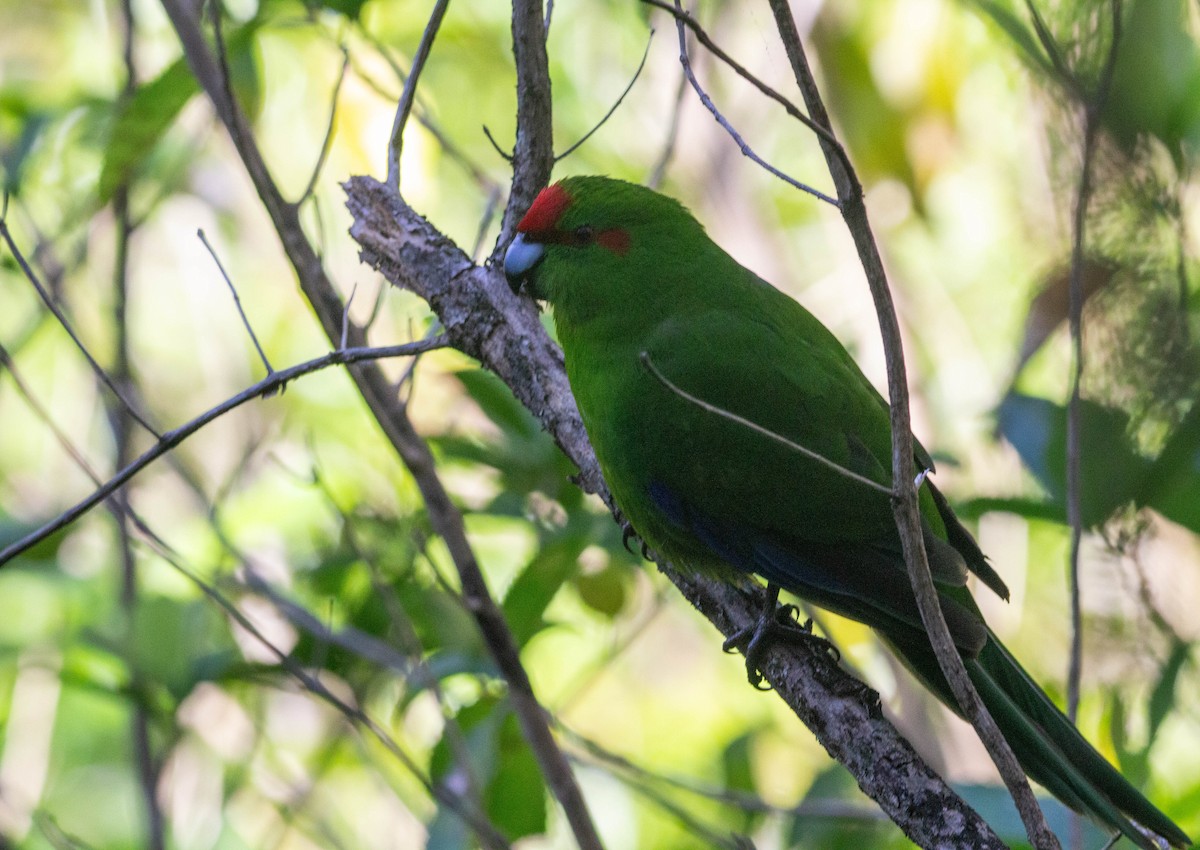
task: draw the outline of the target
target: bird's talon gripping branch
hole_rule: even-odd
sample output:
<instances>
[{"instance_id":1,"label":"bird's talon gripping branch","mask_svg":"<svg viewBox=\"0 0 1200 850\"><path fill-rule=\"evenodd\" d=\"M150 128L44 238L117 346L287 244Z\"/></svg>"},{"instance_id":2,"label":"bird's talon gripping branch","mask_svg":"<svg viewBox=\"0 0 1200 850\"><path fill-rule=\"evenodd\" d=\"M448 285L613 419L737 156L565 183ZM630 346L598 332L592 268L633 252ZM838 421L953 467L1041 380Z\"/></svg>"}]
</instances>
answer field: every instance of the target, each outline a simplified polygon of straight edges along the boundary
<instances>
[{"instance_id":1,"label":"bird's talon gripping branch","mask_svg":"<svg viewBox=\"0 0 1200 850\"><path fill-rule=\"evenodd\" d=\"M772 688L762 685L761 662L767 649L774 643L799 643L816 644L830 654L835 662L840 660L840 652L828 640L813 633L811 617L802 623L797 620L799 611L793 604L778 605L779 586L768 584L766 599L759 616L753 625L745 627L735 632L724 641L722 648L727 654L742 649L746 660L747 679L751 685L760 690L766 691Z\"/></svg>"}]
</instances>

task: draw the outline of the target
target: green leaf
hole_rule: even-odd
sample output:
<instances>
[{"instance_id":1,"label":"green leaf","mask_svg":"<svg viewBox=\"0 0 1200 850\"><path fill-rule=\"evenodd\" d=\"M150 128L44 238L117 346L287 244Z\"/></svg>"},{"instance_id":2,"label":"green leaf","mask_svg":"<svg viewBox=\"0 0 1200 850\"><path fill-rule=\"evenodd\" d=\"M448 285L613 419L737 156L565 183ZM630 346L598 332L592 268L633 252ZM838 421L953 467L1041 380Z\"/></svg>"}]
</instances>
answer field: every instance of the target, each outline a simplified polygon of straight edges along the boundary
<instances>
[{"instance_id":1,"label":"green leaf","mask_svg":"<svg viewBox=\"0 0 1200 850\"><path fill-rule=\"evenodd\" d=\"M224 620L211 605L199 600L183 601L167 597L152 596L141 598L135 612L133 645L134 661L141 676L148 681L163 685L177 702L189 694L198 682L215 679L236 656L235 647Z\"/></svg>"},{"instance_id":2,"label":"green leaf","mask_svg":"<svg viewBox=\"0 0 1200 850\"><path fill-rule=\"evenodd\" d=\"M485 696L477 702L460 710L455 719L470 754L473 779L478 782L481 800L489 819L511 840L543 832L546 825L546 790L535 758L522 735L518 721L507 699ZM455 749L444 735L433 750L430 771L435 782L451 781L458 786L467 781L463 768L455 759ZM440 828L439 846L452 847L453 829ZM439 810L438 822L445 814Z\"/></svg>"},{"instance_id":3,"label":"green leaf","mask_svg":"<svg viewBox=\"0 0 1200 850\"><path fill-rule=\"evenodd\" d=\"M1038 38L1013 12L995 0L975 0L975 5L1009 36L1027 60L1049 76L1054 76L1053 69Z\"/></svg>"},{"instance_id":4,"label":"green leaf","mask_svg":"<svg viewBox=\"0 0 1200 850\"><path fill-rule=\"evenodd\" d=\"M500 435L483 441L451 435L438 436L433 442L444 455L472 463L482 463L501 472L502 492L488 508L489 512L523 516L528 512L523 500L514 499L514 494L525 494L538 491L548 496L569 512L583 501L582 493L568 480L574 468L533 416L515 399L507 386L491 373L481 370L463 370L455 375L469 395L500 431Z\"/></svg>"},{"instance_id":5,"label":"green leaf","mask_svg":"<svg viewBox=\"0 0 1200 850\"><path fill-rule=\"evenodd\" d=\"M1087 400L1080 400L1080 505L1084 527L1094 527L1104 522L1116 509L1132 502L1149 470L1149 463L1134 451L1127 436L1127 417L1121 412ZM1067 409L1045 399L1011 393L1002 402L997 412L999 431L1016 450L1027 467L1046 491L1062 522L1066 520L1066 441Z\"/></svg>"},{"instance_id":6,"label":"green leaf","mask_svg":"<svg viewBox=\"0 0 1200 850\"><path fill-rule=\"evenodd\" d=\"M1126 733L1127 723L1127 715L1124 698L1118 689L1113 689L1108 696L1108 721L1110 736L1117 758L1117 762L1121 773L1136 786L1143 783L1148 773L1148 762L1149 746L1133 748Z\"/></svg>"},{"instance_id":7,"label":"green leaf","mask_svg":"<svg viewBox=\"0 0 1200 850\"><path fill-rule=\"evenodd\" d=\"M756 732L752 730L733 739L724 749L721 754L721 761L724 787L731 791L738 791L753 795L757 795L757 788L754 778L752 753ZM753 832L763 819L763 813L745 809L734 829L738 832L746 834Z\"/></svg>"},{"instance_id":8,"label":"green leaf","mask_svg":"<svg viewBox=\"0 0 1200 850\"><path fill-rule=\"evenodd\" d=\"M1159 679L1150 695L1148 711L1149 727L1147 745L1147 750L1152 745L1162 723L1174 707L1176 686L1180 674L1191 655L1193 644L1176 639L1166 663L1162 669Z\"/></svg>"},{"instance_id":9,"label":"green leaf","mask_svg":"<svg viewBox=\"0 0 1200 850\"><path fill-rule=\"evenodd\" d=\"M529 437L539 434L541 430L533 416L526 409L512 394L508 387L501 380L491 373L481 369L469 369L456 372L455 377L488 418L503 430L514 435Z\"/></svg>"},{"instance_id":10,"label":"green leaf","mask_svg":"<svg viewBox=\"0 0 1200 850\"><path fill-rule=\"evenodd\" d=\"M1135 0L1127 16L1115 62L1111 86L1101 117L1106 127L1123 146L1130 149L1140 136L1149 135L1158 138L1178 159L1183 140L1196 135L1200 118L1200 51L1187 31L1187 10L1182 0Z\"/></svg>"},{"instance_id":11,"label":"green leaf","mask_svg":"<svg viewBox=\"0 0 1200 850\"><path fill-rule=\"evenodd\" d=\"M1172 435L1151 468L1138 495L1139 504L1152 508L1169 519L1195 532L1200 534L1200 402L1196 402Z\"/></svg>"},{"instance_id":12,"label":"green leaf","mask_svg":"<svg viewBox=\"0 0 1200 850\"><path fill-rule=\"evenodd\" d=\"M543 545L510 586L503 600L503 610L519 646L523 646L547 625L543 617L546 609L563 584L578 572L578 557L587 544L586 539L573 535L561 535L556 539Z\"/></svg>"},{"instance_id":13,"label":"green leaf","mask_svg":"<svg viewBox=\"0 0 1200 850\"><path fill-rule=\"evenodd\" d=\"M784 832L786 847L807 850L854 850L911 847L911 843L887 820L873 821L840 818L835 815L824 816L803 811L804 804L811 804L818 813L824 804L831 802L861 801L864 806L872 805L857 788L850 773L836 765L818 774L801 803L801 812L791 818Z\"/></svg>"},{"instance_id":14,"label":"green leaf","mask_svg":"<svg viewBox=\"0 0 1200 850\"><path fill-rule=\"evenodd\" d=\"M141 85L127 101L118 108L104 154L97 191L100 204L109 202L118 187L130 181L191 98L200 91L200 86L182 57L171 64L153 80ZM260 22L253 20L230 33L225 41L231 86L245 113L253 120L261 108L261 87L255 48L255 35Z\"/></svg>"},{"instance_id":15,"label":"green leaf","mask_svg":"<svg viewBox=\"0 0 1200 850\"><path fill-rule=\"evenodd\" d=\"M512 840L544 832L546 825L546 791L537 762L521 732L518 720L512 710L505 710L503 716L497 743L499 769L487 786L484 796L485 808L493 822Z\"/></svg>"},{"instance_id":16,"label":"green leaf","mask_svg":"<svg viewBox=\"0 0 1200 850\"><path fill-rule=\"evenodd\" d=\"M42 132L50 125L52 114L36 108L22 96L14 92L0 91L0 127L5 126L5 118L15 119L16 126L20 128L12 142L6 142L0 132L0 167L3 171L4 181L3 190L9 194L18 195L25 164L42 136Z\"/></svg>"},{"instance_id":17,"label":"green leaf","mask_svg":"<svg viewBox=\"0 0 1200 850\"><path fill-rule=\"evenodd\" d=\"M154 80L141 86L118 112L104 156L97 190L100 204L108 203L119 186L129 182L136 169L170 126L192 96L199 92L199 85L181 57L170 65Z\"/></svg>"},{"instance_id":18,"label":"green leaf","mask_svg":"<svg viewBox=\"0 0 1200 850\"><path fill-rule=\"evenodd\" d=\"M627 570L615 564L610 564L598 572L589 574L581 574L575 577L573 582L582 601L591 609L611 619L617 616L624 608L627 598L626 578Z\"/></svg>"},{"instance_id":19,"label":"green leaf","mask_svg":"<svg viewBox=\"0 0 1200 850\"><path fill-rule=\"evenodd\" d=\"M985 514L993 512L1009 513L1021 516L1027 519L1049 521L1061 523L1065 520L1061 507L1041 499L1022 497L980 497L954 503L954 511L963 520L977 520Z\"/></svg>"},{"instance_id":20,"label":"green leaf","mask_svg":"<svg viewBox=\"0 0 1200 850\"><path fill-rule=\"evenodd\" d=\"M313 9L326 9L338 13L351 20L358 20L368 0L305 0L305 5Z\"/></svg>"}]
</instances>

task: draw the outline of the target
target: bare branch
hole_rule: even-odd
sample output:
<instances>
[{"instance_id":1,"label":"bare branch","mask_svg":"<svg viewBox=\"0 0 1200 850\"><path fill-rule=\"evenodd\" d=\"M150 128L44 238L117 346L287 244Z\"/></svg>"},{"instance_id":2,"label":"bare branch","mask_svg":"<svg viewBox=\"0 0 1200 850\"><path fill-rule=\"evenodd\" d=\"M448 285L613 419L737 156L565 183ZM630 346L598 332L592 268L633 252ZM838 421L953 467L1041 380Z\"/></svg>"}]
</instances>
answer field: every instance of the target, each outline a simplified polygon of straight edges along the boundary
<instances>
[{"instance_id":1,"label":"bare branch","mask_svg":"<svg viewBox=\"0 0 1200 850\"><path fill-rule=\"evenodd\" d=\"M487 125L482 125L482 130L485 136L492 146L495 151L506 161L510 163L514 160L513 154L504 150L500 145L493 135L490 129Z\"/></svg>"},{"instance_id":2,"label":"bare branch","mask_svg":"<svg viewBox=\"0 0 1200 850\"><path fill-rule=\"evenodd\" d=\"M1012 795L1035 848L1058 848L1058 841L1048 827L1023 770L971 683L944 619L930 573L917 506L917 490L914 484L914 457L906 373L901 334L885 273L868 221L861 186L848 163L837 154L837 147L821 138L821 145L836 186L843 216L857 248L877 312L885 353L889 388L893 462L894 511L905 560L923 622L939 664L960 707L981 738ZM811 116L832 133L831 125L811 71L787 0L769 0L789 61Z\"/></svg>"},{"instance_id":3,"label":"bare branch","mask_svg":"<svg viewBox=\"0 0 1200 850\"><path fill-rule=\"evenodd\" d=\"M645 65L655 31L651 29L643 55L633 76L621 94L601 120L579 139L565 150L554 158L555 163L567 157L582 145L609 120L635 85Z\"/></svg>"},{"instance_id":4,"label":"bare branch","mask_svg":"<svg viewBox=\"0 0 1200 850\"><path fill-rule=\"evenodd\" d=\"M844 148L831 132L807 116L789 100L776 90L765 83L739 63L717 45L693 16L677 5L671 5L663 0L640 0L642 2L667 12L690 29L702 46L737 73L741 77L770 99L781 105L789 115L799 121L838 150L843 161L848 165L848 160Z\"/></svg>"},{"instance_id":5,"label":"bare branch","mask_svg":"<svg viewBox=\"0 0 1200 850\"><path fill-rule=\"evenodd\" d=\"M332 141L336 120L339 96L350 65L350 56L348 50L342 46L343 60L331 97L329 113L329 119L321 147L308 182L305 188L295 203L300 206L314 193L316 185L331 148Z\"/></svg>"},{"instance_id":6,"label":"bare branch","mask_svg":"<svg viewBox=\"0 0 1200 850\"><path fill-rule=\"evenodd\" d=\"M410 356L444 346L444 338L438 337L407 344L381 347L340 349L289 368L273 372L265 378L186 423L161 435L155 445L120 470L102 486L74 506L40 528L0 550L0 567L30 548L73 522L113 494L144 468L214 420L249 401L278 391L288 382L307 374L335 365L346 365L391 357Z\"/></svg>"},{"instance_id":7,"label":"bare branch","mask_svg":"<svg viewBox=\"0 0 1200 850\"><path fill-rule=\"evenodd\" d=\"M339 339L344 307L300 225L295 207L284 202L248 129L244 115L221 84L220 74L194 19L178 0L161 0L183 44L187 61L225 124L274 225L306 295L331 343ZM517 63L519 104L516 154L517 171L505 221L511 224L545 182L551 167L549 82L540 1L517 0L513 17L514 51ZM473 591L481 606L475 613L477 620L490 617L488 647L501 669L513 675L508 680L522 727L551 790L558 795L581 848L592 850L601 847L570 768L549 731L517 655L503 658L515 641L481 577ZM392 445L406 462L420 458L410 437L411 425L381 369L365 362L348 371ZM463 575L475 560L464 538L456 565ZM473 265L459 251L462 261L449 275L451 282ZM350 342L357 344L366 336L360 327L350 326ZM426 493L427 498L437 494L432 485ZM446 532L454 532L453 522L447 522ZM453 552L457 543L447 540Z\"/></svg>"},{"instance_id":8,"label":"bare branch","mask_svg":"<svg viewBox=\"0 0 1200 850\"><path fill-rule=\"evenodd\" d=\"M743 154L765 170L797 189L811 195L836 207L841 205L838 200L791 177L767 162L754 152L737 131L718 109L700 84L693 71L687 51L685 24L682 18L676 17L676 26L678 35L680 54L679 58L688 80L702 103L732 138ZM676 0L676 9L682 13L682 8Z\"/></svg>"},{"instance_id":9,"label":"bare branch","mask_svg":"<svg viewBox=\"0 0 1200 850\"><path fill-rule=\"evenodd\" d=\"M156 437L160 436L152 425L134 406L103 367L98 363L77 334L68 318L44 286L18 247L8 227L6 218L0 215L0 234L24 275L34 287L44 304L59 323L88 363L95 375L129 412L132 418L148 432Z\"/></svg>"},{"instance_id":10,"label":"bare branch","mask_svg":"<svg viewBox=\"0 0 1200 850\"><path fill-rule=\"evenodd\" d=\"M477 835L482 845L490 850L511 850L511 845L482 812L443 783L432 783L428 776L387 730L360 707L347 702L330 690L319 678L278 647L233 603L208 582L189 569L169 547L159 546L158 553L242 629L270 652L285 671L306 690L326 702L355 725L366 729L421 785L434 800L459 816Z\"/></svg>"},{"instance_id":11,"label":"bare branch","mask_svg":"<svg viewBox=\"0 0 1200 850\"><path fill-rule=\"evenodd\" d=\"M548 716L537 700L520 658L520 652L502 611L492 597L467 537L462 515L450 499L437 474L435 462L428 446L414 429L403 405L396 405L389 421L395 434L393 442L421 491L433 529L444 541L458 572L465 607L474 618L490 651L509 687L509 697L525 737L554 796L560 801L581 850L604 850L566 758L553 738Z\"/></svg>"},{"instance_id":12,"label":"bare branch","mask_svg":"<svg viewBox=\"0 0 1200 850\"><path fill-rule=\"evenodd\" d=\"M1083 280L1085 262L1087 213L1092 189L1092 170L1100 124L1100 116L1106 103L1116 61L1121 31L1122 0L1111 0L1111 41L1096 93L1085 105L1080 171L1072 223L1072 251L1069 281L1068 324L1072 347L1073 367L1066 425L1066 506L1070 537L1068 572L1071 618L1071 646L1067 679L1067 716L1075 723L1080 696L1083 656L1083 634L1080 565L1080 550L1083 531L1081 469L1081 388L1085 362L1082 338Z\"/></svg>"},{"instance_id":13,"label":"bare branch","mask_svg":"<svg viewBox=\"0 0 1200 850\"><path fill-rule=\"evenodd\" d=\"M244 326L265 368L268 375L273 374L273 370L263 349L242 306L237 290L215 250L208 240L203 230L198 228L197 236L208 251L218 268L231 293L237 310Z\"/></svg>"},{"instance_id":14,"label":"bare branch","mask_svg":"<svg viewBox=\"0 0 1200 850\"><path fill-rule=\"evenodd\" d=\"M664 139L662 151L647 179L646 184L649 188L657 189L661 184L674 153L678 139L683 104L688 85L688 77L681 67L679 80L673 100L668 129Z\"/></svg>"},{"instance_id":15,"label":"bare branch","mask_svg":"<svg viewBox=\"0 0 1200 850\"><path fill-rule=\"evenodd\" d=\"M400 164L404 131L414 100L420 75L427 60L448 6L449 0L436 0L434 8L428 20L420 41L401 96L398 103L389 144L387 182L399 192L400 176Z\"/></svg>"},{"instance_id":16,"label":"bare branch","mask_svg":"<svg viewBox=\"0 0 1200 850\"><path fill-rule=\"evenodd\" d=\"M551 90L546 49L546 29L540 0L513 0L512 31L517 80L517 113L516 140L513 153L513 180L509 199L501 224L500 232L490 260L497 261L510 241L517 222L531 204L537 193L548 184L554 161Z\"/></svg>"}]
</instances>

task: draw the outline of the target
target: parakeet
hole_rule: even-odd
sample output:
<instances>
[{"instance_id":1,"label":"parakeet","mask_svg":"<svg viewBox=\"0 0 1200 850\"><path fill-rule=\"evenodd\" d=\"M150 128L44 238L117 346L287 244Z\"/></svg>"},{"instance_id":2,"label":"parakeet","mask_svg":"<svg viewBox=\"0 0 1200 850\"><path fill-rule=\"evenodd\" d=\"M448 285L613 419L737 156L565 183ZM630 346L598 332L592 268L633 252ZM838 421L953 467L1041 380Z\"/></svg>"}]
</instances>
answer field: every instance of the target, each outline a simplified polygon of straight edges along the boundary
<instances>
[{"instance_id":1,"label":"parakeet","mask_svg":"<svg viewBox=\"0 0 1200 850\"><path fill-rule=\"evenodd\" d=\"M677 567L743 581L752 574L815 604L871 626L934 694L958 710L924 630L902 556L889 497L891 444L888 406L834 335L802 306L742 266L707 236L701 224L675 200L644 187L604 177L569 177L542 191L520 222L503 264L512 285L551 305L570 384L599 463L616 503L646 544ZM939 492L928 480L921 487L919 504L931 571L951 634L978 691L1028 774L1067 804L1146 849L1191 845L1188 836L1095 751L989 630L966 584L969 572L1005 599L1008 590ZM917 469L933 469L928 452L914 442Z\"/></svg>"}]
</instances>

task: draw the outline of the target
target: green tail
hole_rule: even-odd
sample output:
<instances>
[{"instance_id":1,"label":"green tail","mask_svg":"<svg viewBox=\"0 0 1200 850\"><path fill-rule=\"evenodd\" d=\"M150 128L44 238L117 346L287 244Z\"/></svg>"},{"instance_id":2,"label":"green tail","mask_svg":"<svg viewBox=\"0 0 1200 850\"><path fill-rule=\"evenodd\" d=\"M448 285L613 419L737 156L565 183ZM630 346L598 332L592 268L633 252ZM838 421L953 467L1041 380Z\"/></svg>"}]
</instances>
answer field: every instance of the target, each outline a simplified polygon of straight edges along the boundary
<instances>
[{"instance_id":1,"label":"green tail","mask_svg":"<svg viewBox=\"0 0 1200 850\"><path fill-rule=\"evenodd\" d=\"M1163 850L1164 845L1146 832L1154 833L1169 845L1182 848L1192 846L1188 836L1148 800L1103 757L1086 740L989 630L989 639L977 658L964 660L970 678L1025 772L1068 806L1121 833L1144 850ZM934 693L953 709L957 705L929 645L922 635L884 636L897 653Z\"/></svg>"}]
</instances>

